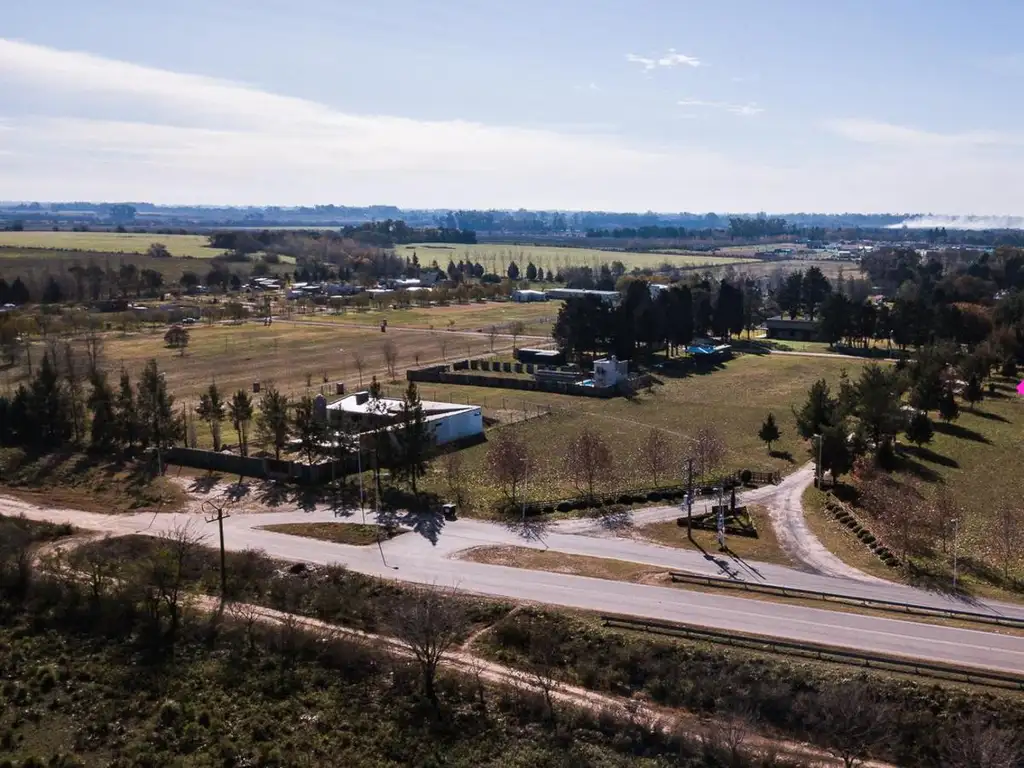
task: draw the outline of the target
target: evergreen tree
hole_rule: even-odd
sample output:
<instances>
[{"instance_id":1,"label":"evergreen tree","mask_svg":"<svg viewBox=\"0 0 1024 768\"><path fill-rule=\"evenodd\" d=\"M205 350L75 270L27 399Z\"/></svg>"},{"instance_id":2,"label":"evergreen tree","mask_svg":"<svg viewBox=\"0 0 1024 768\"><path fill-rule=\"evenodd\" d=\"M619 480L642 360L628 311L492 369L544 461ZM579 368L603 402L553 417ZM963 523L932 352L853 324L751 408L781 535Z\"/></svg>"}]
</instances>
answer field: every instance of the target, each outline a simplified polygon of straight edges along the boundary
<instances>
[{"instance_id":1,"label":"evergreen tree","mask_svg":"<svg viewBox=\"0 0 1024 768\"><path fill-rule=\"evenodd\" d=\"M11 285L10 302L18 305L28 304L31 300L30 294L27 287L20 277L16 277Z\"/></svg>"},{"instance_id":2,"label":"evergreen tree","mask_svg":"<svg viewBox=\"0 0 1024 768\"><path fill-rule=\"evenodd\" d=\"M933 437L933 426L931 421L926 412L919 410L912 416L907 425L906 432L907 439L912 443L921 446L932 441Z\"/></svg>"},{"instance_id":3,"label":"evergreen tree","mask_svg":"<svg viewBox=\"0 0 1024 768\"><path fill-rule=\"evenodd\" d=\"M163 472L162 453L184 437L184 425L181 419L175 415L173 409L174 397L168 392L164 375L159 371L156 359L149 359L136 388L136 401L143 447L152 446L157 450L158 471Z\"/></svg>"},{"instance_id":4,"label":"evergreen tree","mask_svg":"<svg viewBox=\"0 0 1024 768\"><path fill-rule=\"evenodd\" d=\"M417 494L417 481L427 470L427 458L433 445L433 433L425 419L421 400L415 382L410 381L404 395L399 417L401 428L397 435L397 454L395 463L398 474L409 481L413 494Z\"/></svg>"},{"instance_id":5,"label":"evergreen tree","mask_svg":"<svg viewBox=\"0 0 1024 768\"><path fill-rule=\"evenodd\" d=\"M239 389L233 396L229 406L229 410L231 422L238 436L240 454L248 457L248 432L253 416L253 405L250 395L243 389Z\"/></svg>"},{"instance_id":6,"label":"evergreen tree","mask_svg":"<svg viewBox=\"0 0 1024 768\"><path fill-rule=\"evenodd\" d=\"M511 261L507 269L507 276L510 280L514 282L519 280L520 276L520 271L518 266L515 261Z\"/></svg>"},{"instance_id":7,"label":"evergreen tree","mask_svg":"<svg viewBox=\"0 0 1024 768\"><path fill-rule=\"evenodd\" d=\"M787 277L777 291L775 297L781 313L788 314L790 319L794 319L799 313L801 308L803 276L802 272L794 272Z\"/></svg>"},{"instance_id":8,"label":"evergreen tree","mask_svg":"<svg viewBox=\"0 0 1024 768\"><path fill-rule=\"evenodd\" d=\"M546 279L546 275L542 267L538 267L537 270L536 281L543 283Z\"/></svg>"},{"instance_id":9,"label":"evergreen tree","mask_svg":"<svg viewBox=\"0 0 1024 768\"><path fill-rule=\"evenodd\" d=\"M270 383L261 395L259 405L260 414L257 418L257 435L260 442L266 446L273 446L276 459L280 459L281 450L286 447L290 434L290 421L288 411L288 398L279 392L276 387Z\"/></svg>"},{"instance_id":10,"label":"evergreen tree","mask_svg":"<svg viewBox=\"0 0 1024 768\"><path fill-rule=\"evenodd\" d=\"M129 451L133 451L141 436L141 429L138 412L136 408L135 394L127 371L122 371L119 383L119 390L114 405L117 442L126 447Z\"/></svg>"},{"instance_id":11,"label":"evergreen tree","mask_svg":"<svg viewBox=\"0 0 1024 768\"><path fill-rule=\"evenodd\" d=\"M221 425L226 415L223 399L215 383L211 383L206 393L202 393L195 413L210 426L214 451L220 451L222 434Z\"/></svg>"},{"instance_id":12,"label":"evergreen tree","mask_svg":"<svg viewBox=\"0 0 1024 768\"><path fill-rule=\"evenodd\" d=\"M758 436L761 441L766 443L769 452L771 452L772 444L780 439L781 435L775 419L774 414L770 412L763 423L759 431Z\"/></svg>"},{"instance_id":13,"label":"evergreen tree","mask_svg":"<svg viewBox=\"0 0 1024 768\"><path fill-rule=\"evenodd\" d=\"M802 307L809 318L813 320L818 308L832 289L829 282L818 266L812 266L802 275L800 293Z\"/></svg>"},{"instance_id":14,"label":"evergreen tree","mask_svg":"<svg viewBox=\"0 0 1024 768\"><path fill-rule=\"evenodd\" d=\"M963 394L963 397L970 405L973 411L976 404L984 398L984 394L980 378L977 374L973 373L968 378Z\"/></svg>"},{"instance_id":15,"label":"evergreen tree","mask_svg":"<svg viewBox=\"0 0 1024 768\"><path fill-rule=\"evenodd\" d=\"M857 398L857 407L856 412L861 424L877 447L890 442L898 432L903 422L903 416L900 406L901 393L898 376L893 370L883 370L878 364L871 364L865 367L856 386Z\"/></svg>"},{"instance_id":16,"label":"evergreen tree","mask_svg":"<svg viewBox=\"0 0 1024 768\"><path fill-rule=\"evenodd\" d=\"M947 423L956 420L959 416L959 407L956 401L952 387L947 385L944 389L943 393L938 405L938 410L940 418Z\"/></svg>"},{"instance_id":17,"label":"evergreen tree","mask_svg":"<svg viewBox=\"0 0 1024 768\"><path fill-rule=\"evenodd\" d=\"M820 449L822 466L821 472L829 471L836 482L843 475L851 471L855 457L848 440L849 427L844 420L839 420L836 424L825 426L820 434L821 445Z\"/></svg>"},{"instance_id":18,"label":"evergreen tree","mask_svg":"<svg viewBox=\"0 0 1024 768\"><path fill-rule=\"evenodd\" d=\"M837 420L837 412L838 402L831 394L830 388L824 379L820 379L812 385L809 391L807 400L799 411L794 411L797 423L798 432L804 439L810 439Z\"/></svg>"},{"instance_id":19,"label":"evergreen tree","mask_svg":"<svg viewBox=\"0 0 1024 768\"><path fill-rule=\"evenodd\" d=\"M308 395L303 395L294 406L292 418L292 433L299 443L300 452L305 456L307 464L313 465L318 457L322 455L328 438L328 429L326 421L319 418L317 413L314 399Z\"/></svg>"},{"instance_id":20,"label":"evergreen tree","mask_svg":"<svg viewBox=\"0 0 1024 768\"><path fill-rule=\"evenodd\" d=\"M90 435L91 445L94 450L103 453L110 453L117 447L118 439L118 426L115 410L115 398L105 373L99 370L94 370L90 377L91 390L87 402L87 406L91 416L91 430Z\"/></svg>"},{"instance_id":21,"label":"evergreen tree","mask_svg":"<svg viewBox=\"0 0 1024 768\"><path fill-rule=\"evenodd\" d=\"M528 264L526 271L526 279L532 282L538 280L538 271L536 267L531 260Z\"/></svg>"},{"instance_id":22,"label":"evergreen tree","mask_svg":"<svg viewBox=\"0 0 1024 768\"><path fill-rule=\"evenodd\" d=\"M32 445L42 452L60 447L72 434L71 414L67 396L61 385L58 373L50 355L46 352L29 387L27 405L27 424L31 425Z\"/></svg>"},{"instance_id":23,"label":"evergreen tree","mask_svg":"<svg viewBox=\"0 0 1024 768\"><path fill-rule=\"evenodd\" d=\"M63 300L63 293L59 284L53 276L50 276L44 289L42 296L42 303L46 304L59 303Z\"/></svg>"}]
</instances>

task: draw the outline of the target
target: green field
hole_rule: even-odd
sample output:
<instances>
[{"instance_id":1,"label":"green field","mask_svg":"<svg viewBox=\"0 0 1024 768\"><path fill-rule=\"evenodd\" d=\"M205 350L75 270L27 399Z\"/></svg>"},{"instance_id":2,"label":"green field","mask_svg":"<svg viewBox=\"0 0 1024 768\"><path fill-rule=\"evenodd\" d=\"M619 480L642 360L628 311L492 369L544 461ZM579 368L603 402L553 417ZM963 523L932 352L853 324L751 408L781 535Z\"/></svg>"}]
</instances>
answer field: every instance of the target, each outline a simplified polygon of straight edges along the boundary
<instances>
[{"instance_id":1,"label":"green field","mask_svg":"<svg viewBox=\"0 0 1024 768\"><path fill-rule=\"evenodd\" d=\"M610 445L614 460L613 476L607 481L607 492L655 484L642 458L641 446L653 425L668 434L670 468L658 484L680 483L693 436L700 427L711 424L722 434L729 451L721 470L741 469L790 471L808 458L804 444L797 434L791 407L803 402L810 384L823 376L835 384L844 368L855 378L863 364L854 360L788 356L746 355L729 362L723 368L706 374L681 377L658 375L662 383L650 394L606 400L540 393L428 384L421 389L425 398L482 404L493 410L536 412L538 405L551 406L554 414L500 427L517 432L532 448L539 468L529 482L529 497L538 500L578 495L564 471L564 461L571 442L585 426L599 432ZM478 514L486 514L500 497L486 470L487 443L463 451L466 473ZM756 433L769 410L774 413L783 434L771 457ZM444 491L440 467L435 467L430 481L439 492ZM787 452L793 459L782 458Z\"/></svg>"},{"instance_id":2,"label":"green field","mask_svg":"<svg viewBox=\"0 0 1024 768\"><path fill-rule=\"evenodd\" d=\"M71 232L28 231L24 232L0 232L0 248L37 249L122 254L144 254L150 245L155 242L163 243L174 257L212 258L225 252L221 249L207 248L208 238L203 235L168 235L152 233Z\"/></svg>"},{"instance_id":3,"label":"green field","mask_svg":"<svg viewBox=\"0 0 1024 768\"><path fill-rule=\"evenodd\" d=\"M435 259L443 269L449 260L479 262L489 271L504 274L510 261L515 261L523 273L529 261L546 271L575 266L589 266L595 269L619 260L628 268L655 268L666 262L681 267L705 267L712 268L749 263L756 260L739 256L717 256L699 253L643 253L583 248L492 243L470 245L418 244L399 246L394 251L402 258L410 257L415 252L421 265L427 266Z\"/></svg>"}]
</instances>

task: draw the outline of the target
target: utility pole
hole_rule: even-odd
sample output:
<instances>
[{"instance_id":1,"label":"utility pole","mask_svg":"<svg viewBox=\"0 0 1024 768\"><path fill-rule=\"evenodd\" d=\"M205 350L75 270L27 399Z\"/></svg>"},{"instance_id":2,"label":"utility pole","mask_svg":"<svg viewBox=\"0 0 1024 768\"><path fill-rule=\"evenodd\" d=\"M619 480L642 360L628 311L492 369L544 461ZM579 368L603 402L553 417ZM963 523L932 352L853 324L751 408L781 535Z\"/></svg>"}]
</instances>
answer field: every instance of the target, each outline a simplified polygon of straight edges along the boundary
<instances>
[{"instance_id":1,"label":"utility pole","mask_svg":"<svg viewBox=\"0 0 1024 768\"><path fill-rule=\"evenodd\" d=\"M225 518L231 516L224 514L224 505L219 506L208 500L203 502L202 507L205 517L207 523L217 522L219 530L220 550L220 563L221 595L222 601L226 600L227 587L226 564L225 544L223 522ZM208 513L208 509L213 511Z\"/></svg>"},{"instance_id":2,"label":"utility pole","mask_svg":"<svg viewBox=\"0 0 1024 768\"><path fill-rule=\"evenodd\" d=\"M687 536L692 542L692 517L693 495L693 465L694 461L692 457L687 460L688 468L687 513Z\"/></svg>"},{"instance_id":3,"label":"utility pole","mask_svg":"<svg viewBox=\"0 0 1024 768\"><path fill-rule=\"evenodd\" d=\"M822 466L822 447L823 439L822 434L818 433L815 436L817 444L817 460L815 470L815 476L816 478L815 487L820 490L822 486L823 477Z\"/></svg>"},{"instance_id":4,"label":"utility pole","mask_svg":"<svg viewBox=\"0 0 1024 768\"><path fill-rule=\"evenodd\" d=\"M718 506L716 522L717 522L717 537L720 550L726 550L725 535L725 520L724 497L724 486L721 486L716 489L718 496Z\"/></svg>"},{"instance_id":5,"label":"utility pole","mask_svg":"<svg viewBox=\"0 0 1024 768\"><path fill-rule=\"evenodd\" d=\"M955 517L951 521L954 527L953 536L953 590L956 591L958 587L958 538L959 518Z\"/></svg>"}]
</instances>

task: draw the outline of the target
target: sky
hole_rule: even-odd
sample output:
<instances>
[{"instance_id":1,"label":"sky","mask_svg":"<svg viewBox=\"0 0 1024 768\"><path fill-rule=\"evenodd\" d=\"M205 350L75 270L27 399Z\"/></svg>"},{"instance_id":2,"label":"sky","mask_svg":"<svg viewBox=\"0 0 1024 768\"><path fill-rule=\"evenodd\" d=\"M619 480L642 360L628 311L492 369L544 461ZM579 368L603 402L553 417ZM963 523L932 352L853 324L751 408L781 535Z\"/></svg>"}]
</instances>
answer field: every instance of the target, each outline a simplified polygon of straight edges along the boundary
<instances>
[{"instance_id":1,"label":"sky","mask_svg":"<svg viewBox=\"0 0 1024 768\"><path fill-rule=\"evenodd\" d=\"M173 204L296 205L396 205L413 208L510 208L633 211L905 212L990 215L1024 215L1024 38L1024 4L1017 0L524 0L376 0L177 0L173 3L132 0L14 2L0 15L0 200L126 200Z\"/></svg>"}]
</instances>

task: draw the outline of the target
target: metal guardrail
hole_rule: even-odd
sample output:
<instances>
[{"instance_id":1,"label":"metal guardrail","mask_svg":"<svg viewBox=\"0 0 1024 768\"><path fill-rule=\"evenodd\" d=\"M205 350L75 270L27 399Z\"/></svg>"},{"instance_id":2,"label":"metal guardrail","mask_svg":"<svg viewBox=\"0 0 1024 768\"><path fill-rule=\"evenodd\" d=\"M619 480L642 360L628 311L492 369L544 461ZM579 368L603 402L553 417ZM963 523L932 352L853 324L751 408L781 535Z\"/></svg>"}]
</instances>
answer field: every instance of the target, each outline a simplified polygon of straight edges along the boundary
<instances>
[{"instance_id":1,"label":"metal guardrail","mask_svg":"<svg viewBox=\"0 0 1024 768\"><path fill-rule=\"evenodd\" d=\"M690 625L603 614L600 618L606 627L666 636L710 641L748 649L863 667L884 671L893 671L918 676L1002 689L1024 690L1024 677L976 668L917 661L909 658L866 653L824 645L781 640L737 633L729 633Z\"/></svg>"},{"instance_id":2,"label":"metal guardrail","mask_svg":"<svg viewBox=\"0 0 1024 768\"><path fill-rule=\"evenodd\" d=\"M948 618L968 622L1024 629L1024 619L960 610L951 608L947 609L869 598L854 597L833 593L752 582L741 581L720 577L704 576L679 572L669 572L673 582L740 590L796 598L810 597L824 601L853 605L908 615L917 615L941 618Z\"/></svg>"}]
</instances>

